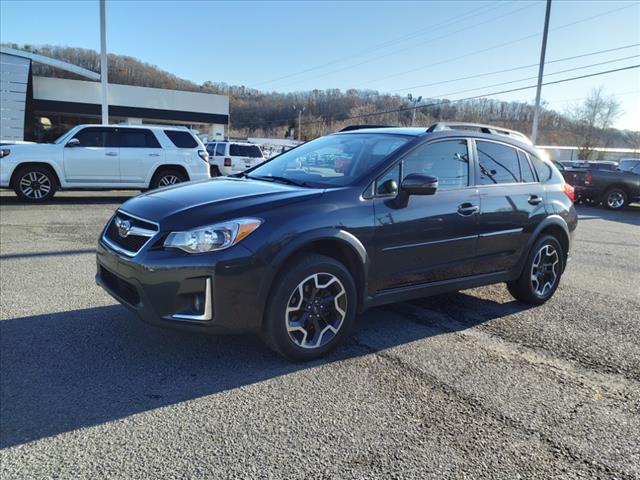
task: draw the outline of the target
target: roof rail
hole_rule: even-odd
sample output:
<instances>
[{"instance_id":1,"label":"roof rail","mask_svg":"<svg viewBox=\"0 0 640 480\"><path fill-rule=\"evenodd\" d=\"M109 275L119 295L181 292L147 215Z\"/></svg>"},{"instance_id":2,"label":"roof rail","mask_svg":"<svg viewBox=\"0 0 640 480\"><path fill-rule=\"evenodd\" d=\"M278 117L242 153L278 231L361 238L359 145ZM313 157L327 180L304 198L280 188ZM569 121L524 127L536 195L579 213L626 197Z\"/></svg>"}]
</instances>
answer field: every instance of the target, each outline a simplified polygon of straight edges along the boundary
<instances>
[{"instance_id":1,"label":"roof rail","mask_svg":"<svg viewBox=\"0 0 640 480\"><path fill-rule=\"evenodd\" d=\"M341 132L345 132L363 129L372 128L390 128L390 126L386 125L349 125L338 131Z\"/></svg>"},{"instance_id":2,"label":"roof rail","mask_svg":"<svg viewBox=\"0 0 640 480\"><path fill-rule=\"evenodd\" d=\"M448 130L479 130L483 133L488 134L501 135L511 137L528 144L532 145L531 140L523 133L510 129L483 124L462 122L438 122L430 126L427 130L427 132L434 132Z\"/></svg>"}]
</instances>

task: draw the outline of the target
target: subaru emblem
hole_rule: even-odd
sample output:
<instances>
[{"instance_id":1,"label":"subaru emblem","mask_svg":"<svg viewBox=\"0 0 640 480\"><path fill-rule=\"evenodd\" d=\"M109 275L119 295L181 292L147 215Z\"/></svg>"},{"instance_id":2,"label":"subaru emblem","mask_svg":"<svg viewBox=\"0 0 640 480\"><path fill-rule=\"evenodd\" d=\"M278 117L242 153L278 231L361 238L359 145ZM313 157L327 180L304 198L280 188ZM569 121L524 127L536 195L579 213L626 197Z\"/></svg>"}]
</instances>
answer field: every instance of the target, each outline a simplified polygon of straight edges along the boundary
<instances>
[{"instance_id":1,"label":"subaru emblem","mask_svg":"<svg viewBox=\"0 0 640 480\"><path fill-rule=\"evenodd\" d=\"M129 235L131 228L131 222L127 220L122 220L121 218L117 217L115 219L115 224L118 231L118 233L121 237L125 238Z\"/></svg>"}]
</instances>

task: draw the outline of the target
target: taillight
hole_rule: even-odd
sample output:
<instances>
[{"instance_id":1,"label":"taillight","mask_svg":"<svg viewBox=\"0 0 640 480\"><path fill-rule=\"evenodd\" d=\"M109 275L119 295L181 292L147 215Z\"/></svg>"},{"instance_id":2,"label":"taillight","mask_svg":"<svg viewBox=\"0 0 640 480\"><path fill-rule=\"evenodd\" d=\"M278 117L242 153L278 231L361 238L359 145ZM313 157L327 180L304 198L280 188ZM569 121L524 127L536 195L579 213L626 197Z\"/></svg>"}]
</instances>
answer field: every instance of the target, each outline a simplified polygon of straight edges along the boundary
<instances>
[{"instance_id":1,"label":"taillight","mask_svg":"<svg viewBox=\"0 0 640 480\"><path fill-rule=\"evenodd\" d=\"M209 157L208 153L204 150L198 150L198 154L201 159L205 162L208 163Z\"/></svg>"},{"instance_id":2,"label":"taillight","mask_svg":"<svg viewBox=\"0 0 640 480\"><path fill-rule=\"evenodd\" d=\"M227 167L231 167L232 165L232 159L230 158L224 158L224 166Z\"/></svg>"},{"instance_id":3,"label":"taillight","mask_svg":"<svg viewBox=\"0 0 640 480\"><path fill-rule=\"evenodd\" d=\"M1 149L0 152L0 158L2 158L8 156L10 153L10 149Z\"/></svg>"},{"instance_id":4,"label":"taillight","mask_svg":"<svg viewBox=\"0 0 640 480\"><path fill-rule=\"evenodd\" d=\"M575 197L575 188L569 184L564 182L563 187L564 192L573 204Z\"/></svg>"},{"instance_id":5,"label":"taillight","mask_svg":"<svg viewBox=\"0 0 640 480\"><path fill-rule=\"evenodd\" d=\"M593 177L591 173L586 173L585 178L584 176L584 181L585 185L589 185L592 183L593 179Z\"/></svg>"}]
</instances>

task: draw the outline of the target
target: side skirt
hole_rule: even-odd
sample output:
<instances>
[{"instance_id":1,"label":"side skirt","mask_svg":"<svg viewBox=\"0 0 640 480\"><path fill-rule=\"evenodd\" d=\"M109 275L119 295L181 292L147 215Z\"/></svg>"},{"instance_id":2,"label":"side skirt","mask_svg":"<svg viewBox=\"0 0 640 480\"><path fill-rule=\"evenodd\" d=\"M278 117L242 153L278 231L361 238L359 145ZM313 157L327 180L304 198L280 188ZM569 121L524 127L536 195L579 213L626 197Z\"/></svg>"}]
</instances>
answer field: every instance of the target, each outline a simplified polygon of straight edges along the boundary
<instances>
[{"instance_id":1,"label":"side skirt","mask_svg":"<svg viewBox=\"0 0 640 480\"><path fill-rule=\"evenodd\" d=\"M459 278L425 284L413 285L382 290L378 291L375 296L367 298L364 307L367 308L424 297L455 291L493 284L505 282L513 280L517 275L510 271L506 270L502 271Z\"/></svg>"}]
</instances>

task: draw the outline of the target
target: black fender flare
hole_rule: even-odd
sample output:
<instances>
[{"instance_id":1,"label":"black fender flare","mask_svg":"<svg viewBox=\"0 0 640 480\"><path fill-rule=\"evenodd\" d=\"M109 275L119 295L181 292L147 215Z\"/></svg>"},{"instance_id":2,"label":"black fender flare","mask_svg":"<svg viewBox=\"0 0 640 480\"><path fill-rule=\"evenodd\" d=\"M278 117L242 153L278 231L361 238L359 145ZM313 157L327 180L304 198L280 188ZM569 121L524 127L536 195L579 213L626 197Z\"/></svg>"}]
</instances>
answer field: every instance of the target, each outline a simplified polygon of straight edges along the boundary
<instances>
[{"instance_id":1,"label":"black fender flare","mask_svg":"<svg viewBox=\"0 0 640 480\"><path fill-rule=\"evenodd\" d=\"M367 250L359 239L351 233L338 227L333 228L325 228L309 231L299 235L287 242L268 263L265 273L260 286L259 297L259 302L263 309L266 308L269 293L272 287L278 273L287 260L296 253L312 243L324 240L336 241L340 242L349 248L357 259L361 270L362 281L358 293L361 305L366 299L367 285L367 281L370 264L370 259Z\"/></svg>"},{"instance_id":2,"label":"black fender flare","mask_svg":"<svg viewBox=\"0 0 640 480\"><path fill-rule=\"evenodd\" d=\"M534 244L540 236L543 231L551 226L556 227L560 227L566 236L567 245L570 247L571 243L571 236L567 222L559 215L553 214L548 216L538 224L531 234L521 257L515 269L518 277L522 272L526 260ZM565 253L564 265L566 268L566 260L568 255L569 249Z\"/></svg>"}]
</instances>

